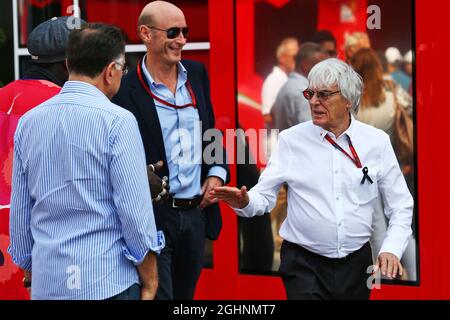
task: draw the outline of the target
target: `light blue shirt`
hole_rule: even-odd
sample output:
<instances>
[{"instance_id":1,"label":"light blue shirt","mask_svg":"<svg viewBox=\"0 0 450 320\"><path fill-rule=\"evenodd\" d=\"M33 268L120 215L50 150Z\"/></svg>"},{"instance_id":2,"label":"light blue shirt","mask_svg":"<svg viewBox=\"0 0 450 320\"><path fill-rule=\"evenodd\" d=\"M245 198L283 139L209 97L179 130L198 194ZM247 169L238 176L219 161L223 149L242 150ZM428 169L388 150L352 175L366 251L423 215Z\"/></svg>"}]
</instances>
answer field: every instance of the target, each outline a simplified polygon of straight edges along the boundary
<instances>
[{"instance_id":1,"label":"light blue shirt","mask_svg":"<svg viewBox=\"0 0 450 320\"><path fill-rule=\"evenodd\" d=\"M197 108L192 107L182 108L174 108L163 104L156 100L154 100L160 122L169 172L169 178L170 192L174 194L176 198L189 199L201 194L201 186L202 140L202 133L199 115ZM178 78L175 96L164 84L155 82L145 66L146 56L142 61L142 69L151 90L155 95L169 103L179 106L191 103L192 99L186 86L187 78L187 71L181 63L178 64ZM216 176L226 181L227 174L225 169L219 166L213 166L208 173L208 176Z\"/></svg>"},{"instance_id":2,"label":"light blue shirt","mask_svg":"<svg viewBox=\"0 0 450 320\"><path fill-rule=\"evenodd\" d=\"M164 236L156 230L147 176L144 150L136 120L130 112L110 102L106 96L95 87L83 82L70 81L65 84L60 94L28 112L21 118L15 135L13 177L10 217L10 246L8 251L19 268L32 272L32 299L105 299L122 292L139 280L136 266L142 262L149 250L159 253L164 246Z\"/></svg>"},{"instance_id":3,"label":"light blue shirt","mask_svg":"<svg viewBox=\"0 0 450 320\"><path fill-rule=\"evenodd\" d=\"M408 74L401 70L397 70L390 74L396 83L400 84L405 91L409 93L410 91L411 77L408 76Z\"/></svg>"}]
</instances>

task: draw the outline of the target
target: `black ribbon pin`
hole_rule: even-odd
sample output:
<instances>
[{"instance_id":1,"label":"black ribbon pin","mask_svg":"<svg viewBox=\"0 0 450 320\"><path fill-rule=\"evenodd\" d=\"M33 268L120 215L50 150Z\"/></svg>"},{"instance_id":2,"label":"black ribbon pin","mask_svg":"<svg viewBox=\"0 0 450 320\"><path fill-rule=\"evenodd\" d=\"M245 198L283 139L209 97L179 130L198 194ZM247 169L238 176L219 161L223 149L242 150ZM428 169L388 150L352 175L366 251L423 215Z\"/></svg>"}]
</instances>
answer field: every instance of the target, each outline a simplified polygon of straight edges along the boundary
<instances>
[{"instance_id":1,"label":"black ribbon pin","mask_svg":"<svg viewBox=\"0 0 450 320\"><path fill-rule=\"evenodd\" d=\"M362 170L362 171L364 175L361 181L361 184L364 184L366 179L372 184L373 184L373 181L372 180L368 174L368 168L366 167L365 166Z\"/></svg>"}]
</instances>

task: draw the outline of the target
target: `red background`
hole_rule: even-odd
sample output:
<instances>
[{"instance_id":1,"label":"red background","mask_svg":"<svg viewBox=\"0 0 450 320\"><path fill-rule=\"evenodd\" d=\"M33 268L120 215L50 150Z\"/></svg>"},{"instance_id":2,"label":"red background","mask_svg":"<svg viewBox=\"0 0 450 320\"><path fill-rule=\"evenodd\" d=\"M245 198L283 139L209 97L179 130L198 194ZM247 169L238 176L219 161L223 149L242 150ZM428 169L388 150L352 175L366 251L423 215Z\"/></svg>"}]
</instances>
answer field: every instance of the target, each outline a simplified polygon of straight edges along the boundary
<instances>
[{"instance_id":1,"label":"red background","mask_svg":"<svg viewBox=\"0 0 450 320\"><path fill-rule=\"evenodd\" d=\"M450 299L450 277L448 271L450 260L450 240L447 235L450 224L450 216L448 207L447 183L450 179L450 170L447 166L447 121L450 117L450 110L447 106L447 80L450 69L448 62L449 43L446 23L450 9L450 1L436 1L431 12L428 0L415 0L416 62L416 111L418 194L418 225L420 261L420 286L382 285L381 290L375 290L372 295L372 299ZM257 85L261 85L261 77L256 74L250 65L244 65L237 70L237 58L244 59L235 55L235 43L249 60L254 49L251 43L239 42L235 33L245 34L253 31L246 28L254 18L250 9L244 20L237 20L235 14L235 5L233 0L219 0L199 1L189 1L175 1L185 12L189 23L194 31L192 41L210 41L211 49L208 55L203 52L186 53L185 57L199 57L209 65L212 97L219 129L234 128L236 123L237 91L248 91L256 101L260 98L250 89L237 86L237 79L247 79ZM285 295L281 280L277 277L242 275L238 273L238 250L237 217L229 207L222 205L223 219L223 230L219 240L214 243L213 269L205 269L202 273L196 294L196 299L284 299ZM135 28L126 21L136 21L138 11L125 6L118 12L103 13L97 17L95 13L100 11L88 8L92 19L105 22L116 22L121 20L114 16L131 9L126 19L122 19L124 29ZM331 22L324 15L319 15L319 25L325 27ZM236 185L236 167L231 165L232 178L231 185ZM236 0L236 6L246 6L246 0ZM282 4L287 1L279 0L272 3ZM90 6L100 2L89 0ZM104 20L109 13L111 21Z\"/></svg>"}]
</instances>

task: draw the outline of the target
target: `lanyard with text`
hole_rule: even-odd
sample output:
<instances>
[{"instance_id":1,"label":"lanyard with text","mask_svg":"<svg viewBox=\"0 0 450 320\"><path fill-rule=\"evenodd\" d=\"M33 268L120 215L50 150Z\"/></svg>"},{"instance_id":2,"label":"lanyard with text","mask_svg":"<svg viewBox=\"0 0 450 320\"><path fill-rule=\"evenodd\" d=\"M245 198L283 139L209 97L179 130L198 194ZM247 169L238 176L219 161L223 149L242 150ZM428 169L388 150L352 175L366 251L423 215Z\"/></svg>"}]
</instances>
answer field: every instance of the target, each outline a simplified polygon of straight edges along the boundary
<instances>
[{"instance_id":1,"label":"lanyard with text","mask_svg":"<svg viewBox=\"0 0 450 320\"><path fill-rule=\"evenodd\" d=\"M347 136L349 147L353 156L354 157L351 156L338 144L327 134L325 137L328 142L333 145L336 149L340 151L348 157L355 164L357 168L362 168L362 165L358 155L355 149L352 144L350 137L347 134ZM366 179L372 184L374 183L368 174L368 168L364 167L362 170L364 176L361 182L363 185Z\"/></svg>"},{"instance_id":2,"label":"lanyard with text","mask_svg":"<svg viewBox=\"0 0 450 320\"><path fill-rule=\"evenodd\" d=\"M192 107L196 108L197 107L197 103L195 95L193 90L189 81L186 82L186 86L189 93L191 97L192 102L191 103L179 106L174 104L172 104L160 98L153 93L150 88L145 82L143 78L142 71L142 59L138 64L137 69L138 77L143 87L150 96L155 100L159 102L164 105L174 108L179 109L187 108L188 107Z\"/></svg>"}]
</instances>

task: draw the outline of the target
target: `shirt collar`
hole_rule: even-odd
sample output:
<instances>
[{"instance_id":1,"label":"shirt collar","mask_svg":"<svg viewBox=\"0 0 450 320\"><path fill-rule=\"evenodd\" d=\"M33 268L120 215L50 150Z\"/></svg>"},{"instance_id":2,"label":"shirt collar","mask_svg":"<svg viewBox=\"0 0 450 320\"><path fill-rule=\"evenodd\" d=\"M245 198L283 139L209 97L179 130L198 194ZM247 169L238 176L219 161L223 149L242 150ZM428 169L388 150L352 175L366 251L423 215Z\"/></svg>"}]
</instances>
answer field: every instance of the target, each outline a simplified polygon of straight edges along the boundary
<instances>
[{"instance_id":1,"label":"shirt collar","mask_svg":"<svg viewBox=\"0 0 450 320\"><path fill-rule=\"evenodd\" d=\"M110 102L108 98L103 92L93 85L86 82L80 81L67 81L61 90L60 94L70 93L74 93L83 94L87 95Z\"/></svg>"},{"instance_id":2,"label":"shirt collar","mask_svg":"<svg viewBox=\"0 0 450 320\"><path fill-rule=\"evenodd\" d=\"M177 66L178 73L177 90L184 85L187 81L187 71L186 69L181 62L178 62L178 68ZM143 58L141 64L144 76L146 77L148 83L152 86L156 88L157 84L159 83L155 82L147 68L146 65L147 53Z\"/></svg>"},{"instance_id":3,"label":"shirt collar","mask_svg":"<svg viewBox=\"0 0 450 320\"><path fill-rule=\"evenodd\" d=\"M288 77L291 78L296 78L304 80L304 79L307 80L307 78L298 72L296 71L292 71L294 72L289 73Z\"/></svg>"},{"instance_id":4,"label":"shirt collar","mask_svg":"<svg viewBox=\"0 0 450 320\"><path fill-rule=\"evenodd\" d=\"M355 124L356 120L353 114L350 114L351 120L349 128L348 127L346 131L344 131L342 135L346 134L346 135L350 137L351 140L353 140L354 136L354 132ZM328 131L319 126L313 125L315 126L315 130L318 137L322 143L325 138L325 136L331 131Z\"/></svg>"}]
</instances>

